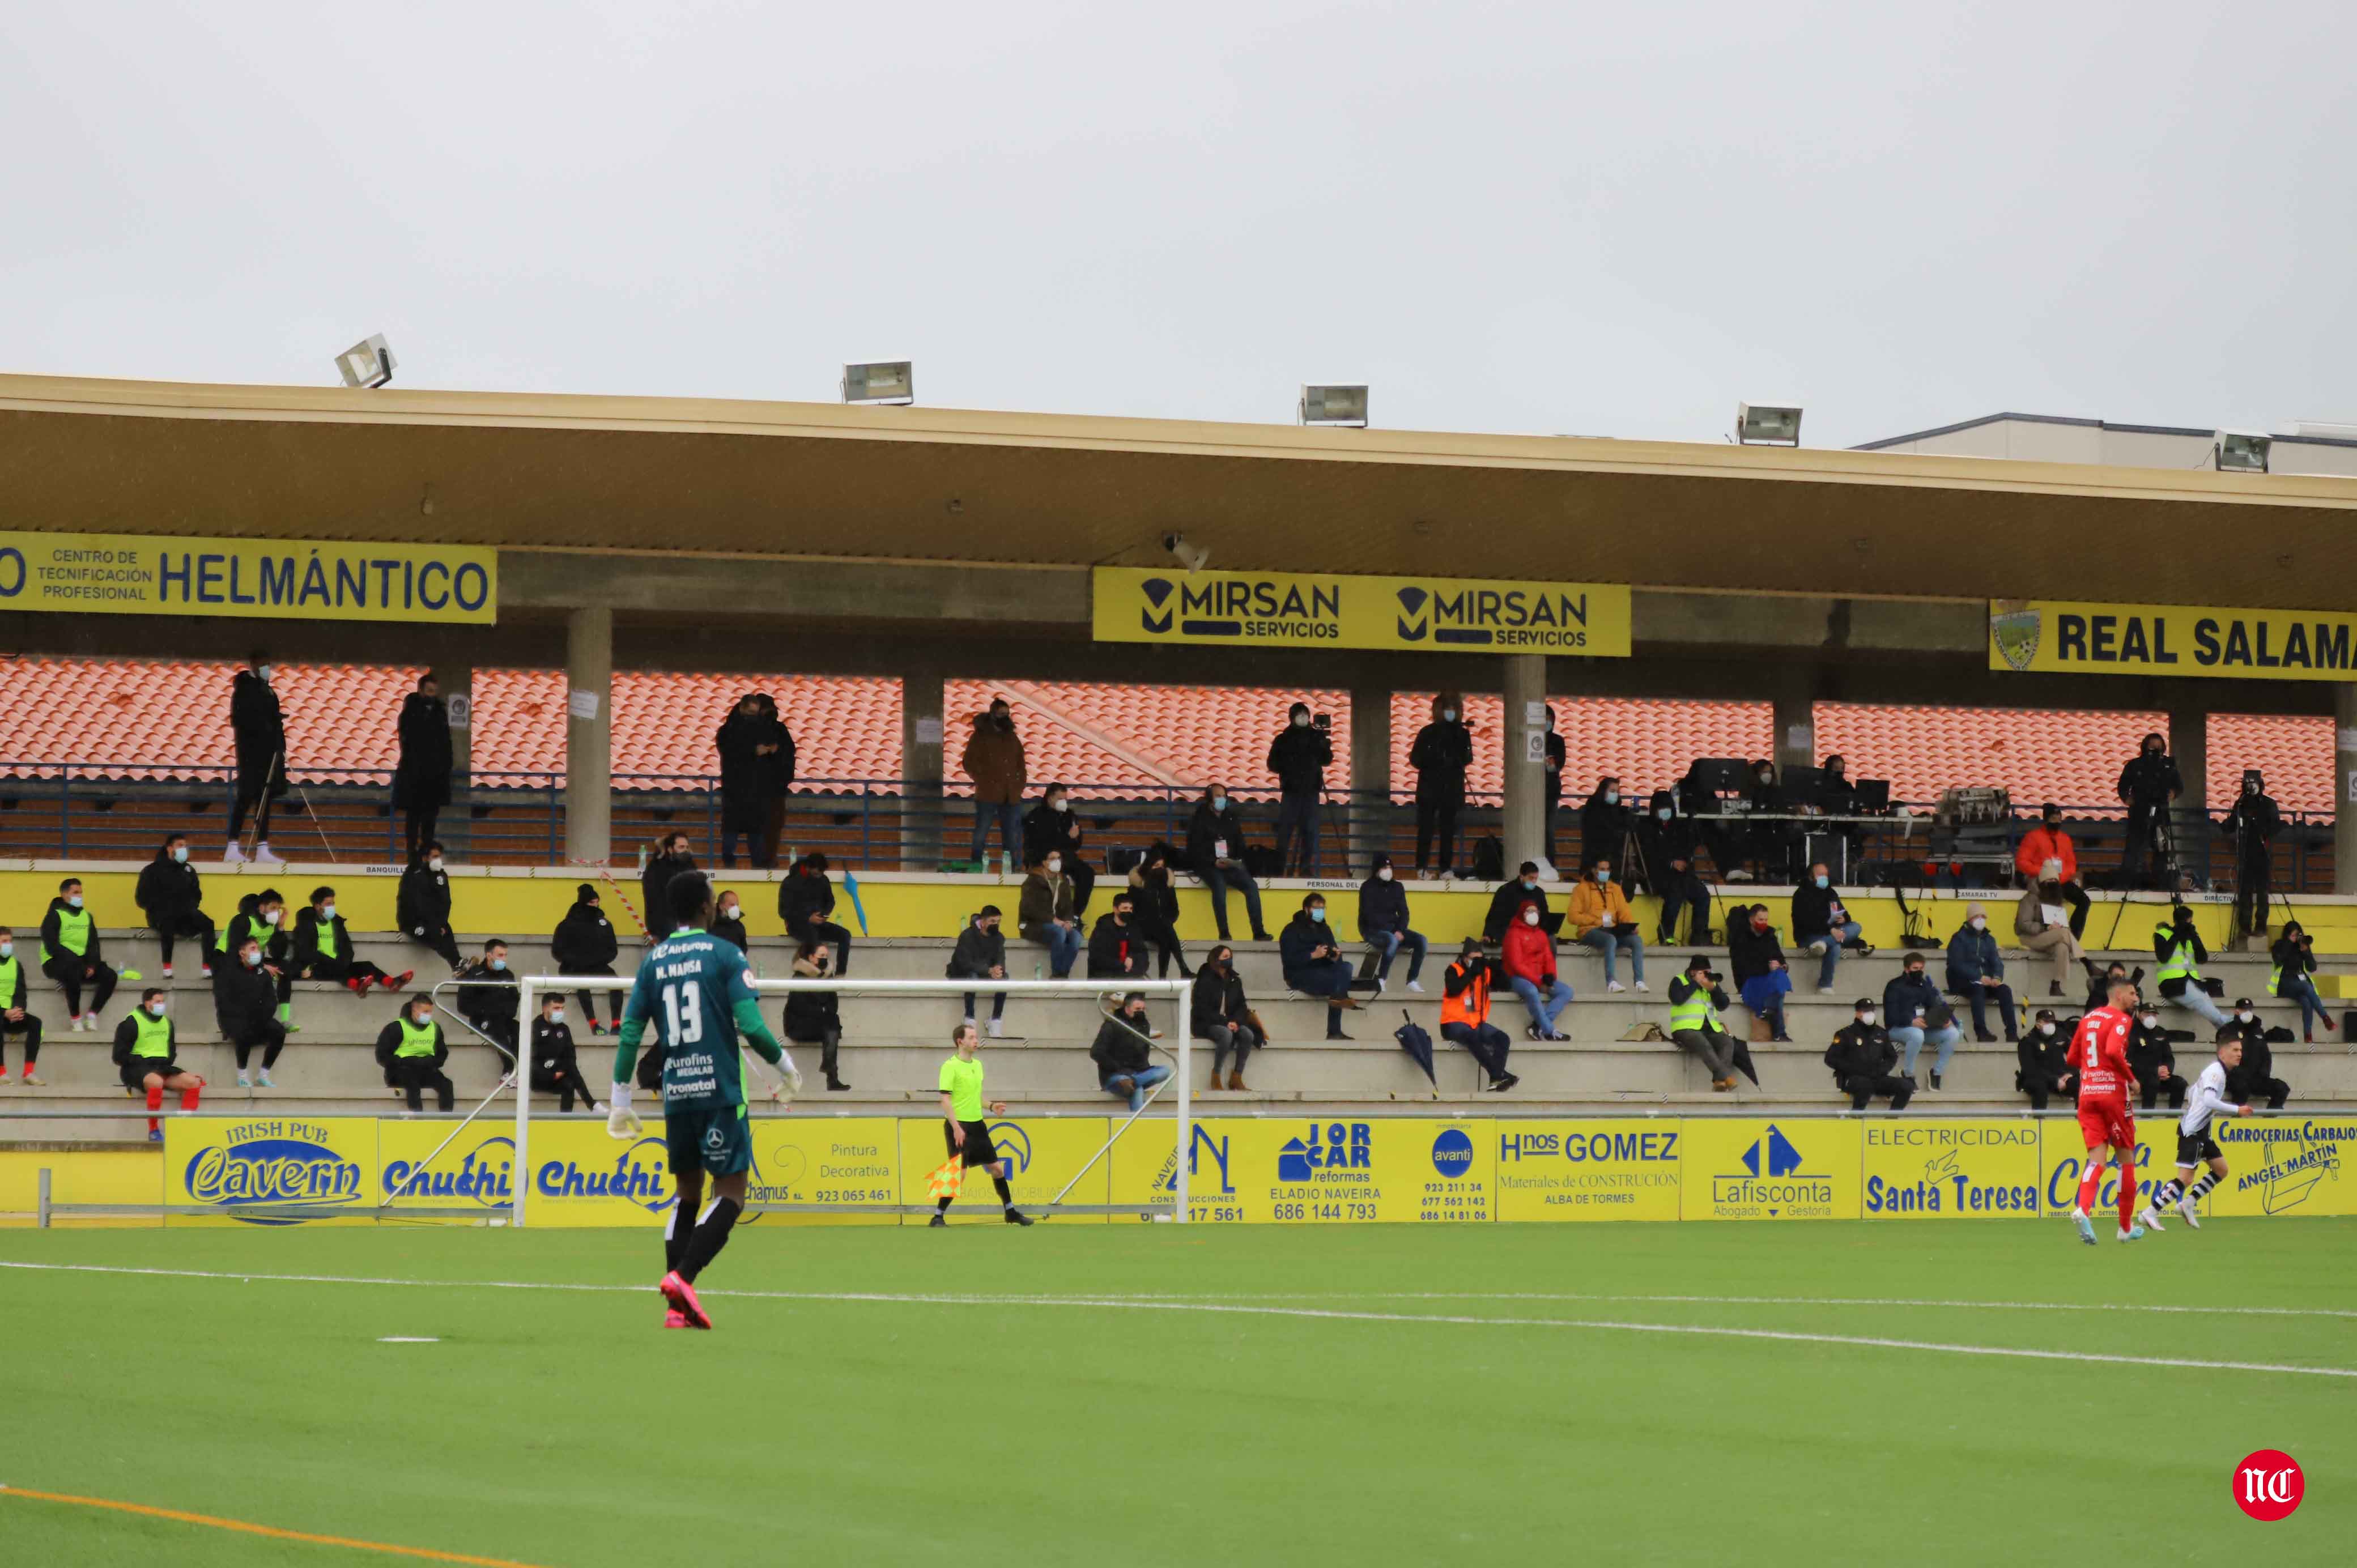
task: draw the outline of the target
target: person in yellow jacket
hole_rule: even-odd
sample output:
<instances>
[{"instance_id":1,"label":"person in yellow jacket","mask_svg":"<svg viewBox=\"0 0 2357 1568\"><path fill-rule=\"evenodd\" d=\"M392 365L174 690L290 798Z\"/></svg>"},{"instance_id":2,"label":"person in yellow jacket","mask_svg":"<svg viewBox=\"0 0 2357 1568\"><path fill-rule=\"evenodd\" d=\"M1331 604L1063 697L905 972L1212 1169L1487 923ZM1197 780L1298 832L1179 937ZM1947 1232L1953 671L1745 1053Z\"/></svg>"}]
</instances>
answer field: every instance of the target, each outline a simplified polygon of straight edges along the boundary
<instances>
[{"instance_id":1,"label":"person in yellow jacket","mask_svg":"<svg viewBox=\"0 0 2357 1568\"><path fill-rule=\"evenodd\" d=\"M1635 988L1641 993L1649 989L1644 977L1644 950L1641 931L1621 886L1613 879L1613 866L1609 856L1598 856L1588 864L1572 891L1566 918L1575 941L1604 953L1608 992L1620 992L1625 989L1616 977L1616 957L1622 952L1629 954Z\"/></svg>"}]
</instances>

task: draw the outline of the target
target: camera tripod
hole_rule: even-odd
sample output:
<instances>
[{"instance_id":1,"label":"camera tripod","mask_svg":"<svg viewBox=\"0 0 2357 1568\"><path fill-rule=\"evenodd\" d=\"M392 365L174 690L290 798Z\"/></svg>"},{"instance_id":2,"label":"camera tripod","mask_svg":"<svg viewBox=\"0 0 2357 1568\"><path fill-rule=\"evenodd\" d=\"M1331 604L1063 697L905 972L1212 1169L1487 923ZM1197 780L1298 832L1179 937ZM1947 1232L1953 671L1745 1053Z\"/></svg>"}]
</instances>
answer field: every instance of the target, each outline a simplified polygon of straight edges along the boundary
<instances>
[{"instance_id":1,"label":"camera tripod","mask_svg":"<svg viewBox=\"0 0 2357 1568\"><path fill-rule=\"evenodd\" d=\"M2156 868L2162 888L2174 898L2183 894L2184 883L2178 858L2175 820L2171 803L2165 800L2151 810L2149 821L2149 841L2146 848L2145 861ZM2120 921L2129 900L2126 895L2132 891L2122 875L2114 917L2102 950L2114 950Z\"/></svg>"}]
</instances>

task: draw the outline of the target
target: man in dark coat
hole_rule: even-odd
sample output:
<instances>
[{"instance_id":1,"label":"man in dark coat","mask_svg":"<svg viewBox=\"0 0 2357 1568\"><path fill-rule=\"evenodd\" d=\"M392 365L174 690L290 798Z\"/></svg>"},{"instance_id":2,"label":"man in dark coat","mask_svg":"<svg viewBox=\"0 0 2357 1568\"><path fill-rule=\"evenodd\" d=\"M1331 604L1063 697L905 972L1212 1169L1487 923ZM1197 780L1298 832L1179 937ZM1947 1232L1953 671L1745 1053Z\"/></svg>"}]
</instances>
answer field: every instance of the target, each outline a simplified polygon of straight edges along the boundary
<instances>
[{"instance_id":1,"label":"man in dark coat","mask_svg":"<svg viewBox=\"0 0 2357 1568\"><path fill-rule=\"evenodd\" d=\"M1594 865L1599 858L1618 863L1624 859L1623 848L1633 824L1633 814L1623 800L1618 777L1603 776L1581 808L1581 869Z\"/></svg>"},{"instance_id":2,"label":"man in dark coat","mask_svg":"<svg viewBox=\"0 0 2357 1568\"><path fill-rule=\"evenodd\" d=\"M2126 837L2115 884L2122 888L2160 886L2165 879L2161 836L2173 803L2183 791L2183 779L2174 759L2167 754L2165 738L2158 731L2145 736L2138 753L2124 766L2115 785L2115 795L2127 807Z\"/></svg>"},{"instance_id":3,"label":"man in dark coat","mask_svg":"<svg viewBox=\"0 0 2357 1568\"><path fill-rule=\"evenodd\" d=\"M269 844L269 822L272 802L285 790L285 735L281 706L271 682L274 670L267 654L257 650L233 678L231 719L236 756L236 783L224 859L233 864L246 860L239 840L250 814L253 821L256 842L254 860L275 860Z\"/></svg>"},{"instance_id":4,"label":"man in dark coat","mask_svg":"<svg viewBox=\"0 0 2357 1568\"><path fill-rule=\"evenodd\" d=\"M1679 811L1676 797L1671 789L1654 789L1638 831L1639 850L1643 858L1644 881L1661 899L1655 944L1667 947L1675 941L1682 914L1685 916L1689 940L1698 944L1706 940L1712 897L1694 866L1698 838L1692 822Z\"/></svg>"},{"instance_id":5,"label":"man in dark coat","mask_svg":"<svg viewBox=\"0 0 2357 1568\"><path fill-rule=\"evenodd\" d=\"M159 940L162 975L168 980L174 972L173 959L176 939L195 937L205 975L211 975L210 958L215 937L215 923L202 911L200 876L189 860L186 834L173 833L167 837L154 860L142 869L135 887L135 899Z\"/></svg>"},{"instance_id":6,"label":"man in dark coat","mask_svg":"<svg viewBox=\"0 0 2357 1568\"><path fill-rule=\"evenodd\" d=\"M2282 821L2278 804L2264 791L2262 774L2256 769L2245 770L2242 791L2229 813L2219 822L2219 832L2236 845L2236 872L2234 888L2234 929L2241 934L2265 936L2268 929L2268 908L2272 877L2271 842L2281 830Z\"/></svg>"},{"instance_id":7,"label":"man in dark coat","mask_svg":"<svg viewBox=\"0 0 2357 1568\"><path fill-rule=\"evenodd\" d=\"M616 931L603 912L596 886L586 882L576 886L576 901L561 919L551 938L551 958L560 974L587 976L612 976L619 948ZM595 1004L597 991L581 991L576 996L593 1036L605 1033L597 1018ZM619 1020L619 1002L614 1010Z\"/></svg>"},{"instance_id":8,"label":"man in dark coat","mask_svg":"<svg viewBox=\"0 0 2357 1568\"><path fill-rule=\"evenodd\" d=\"M1039 865L1051 854L1060 855L1063 874L1073 883L1073 914L1084 915L1092 892L1096 873L1082 857L1082 828L1071 810L1069 787L1060 782L1049 783L1043 798L1023 819L1024 865L1028 868Z\"/></svg>"},{"instance_id":9,"label":"man in dark coat","mask_svg":"<svg viewBox=\"0 0 2357 1568\"><path fill-rule=\"evenodd\" d=\"M815 851L798 861L780 884L778 908L788 937L798 942L808 940L832 944L835 950L834 974L848 975L849 930L830 919L836 903L826 855Z\"/></svg>"},{"instance_id":10,"label":"man in dark coat","mask_svg":"<svg viewBox=\"0 0 2357 1568\"><path fill-rule=\"evenodd\" d=\"M1110 911L1100 918L1091 935L1088 947L1087 978L1092 979L1145 978L1150 948L1134 921L1135 897L1126 887L1114 895Z\"/></svg>"},{"instance_id":11,"label":"man in dark coat","mask_svg":"<svg viewBox=\"0 0 2357 1568\"><path fill-rule=\"evenodd\" d=\"M451 925L451 897L442 846L438 842L428 842L420 855L413 856L401 875L396 895L396 919L405 937L436 951L454 972L461 963Z\"/></svg>"},{"instance_id":12,"label":"man in dark coat","mask_svg":"<svg viewBox=\"0 0 2357 1568\"><path fill-rule=\"evenodd\" d=\"M641 910L651 941L664 941L672 933L669 891L672 880L682 873L696 869L686 833L674 831L664 833L654 844L654 850L641 872Z\"/></svg>"},{"instance_id":13,"label":"man in dark coat","mask_svg":"<svg viewBox=\"0 0 2357 1568\"><path fill-rule=\"evenodd\" d=\"M2265 1103L2269 1109L2281 1110L2288 1100L2289 1085L2272 1076L2272 1055L2266 1029L2249 997L2237 999L2233 1017L2219 1031L2218 1039L2237 1038L2244 1044L2241 1062L2228 1072L2227 1097L2239 1104Z\"/></svg>"},{"instance_id":14,"label":"man in dark coat","mask_svg":"<svg viewBox=\"0 0 2357 1568\"><path fill-rule=\"evenodd\" d=\"M1905 1109L1914 1090L1913 1081L1898 1074L1899 1052L1887 1033L1878 1024L1875 1000L1862 997L1856 1002L1854 1022L1835 1033L1824 1058L1838 1086L1849 1095L1853 1111L1865 1111L1874 1095L1888 1095L1892 1112Z\"/></svg>"},{"instance_id":15,"label":"man in dark coat","mask_svg":"<svg viewBox=\"0 0 2357 1568\"><path fill-rule=\"evenodd\" d=\"M1211 891L1216 929L1222 940L1229 940L1226 894L1231 886L1242 893L1255 940L1270 940L1263 921L1259 888L1243 864L1243 833L1239 814L1222 783L1210 784L1190 816L1187 834L1187 854L1190 869Z\"/></svg>"},{"instance_id":16,"label":"man in dark coat","mask_svg":"<svg viewBox=\"0 0 2357 1568\"><path fill-rule=\"evenodd\" d=\"M1301 843L1300 875L1317 876L1318 837L1321 822L1325 771L1334 759L1329 730L1324 723L1314 723L1310 708L1298 701L1291 705L1286 727L1273 739L1266 758L1266 768L1279 779L1280 806L1275 832L1275 845L1279 867L1290 866L1289 849L1297 833Z\"/></svg>"},{"instance_id":17,"label":"man in dark coat","mask_svg":"<svg viewBox=\"0 0 2357 1568\"><path fill-rule=\"evenodd\" d=\"M1432 701L1432 720L1418 732L1410 750L1409 762L1416 770L1416 871L1425 875L1437 844L1439 867L1444 875L1453 870L1458 813L1465 802L1467 775L1473 760L1469 728L1462 721L1462 698L1455 693L1439 693Z\"/></svg>"},{"instance_id":18,"label":"man in dark coat","mask_svg":"<svg viewBox=\"0 0 2357 1568\"><path fill-rule=\"evenodd\" d=\"M745 838L754 867L767 869L774 865L774 841L767 839L780 772L775 762L785 742L784 727L774 715L774 706L761 693L743 695L716 733L715 742L720 757L722 865L734 868L738 837Z\"/></svg>"},{"instance_id":19,"label":"man in dark coat","mask_svg":"<svg viewBox=\"0 0 2357 1568\"><path fill-rule=\"evenodd\" d=\"M397 725L399 757L393 785L392 805L404 813L406 853L412 859L434 838L439 811L450 802L454 754L447 705L440 694L437 677L430 671L420 676L415 690L404 699Z\"/></svg>"}]
</instances>

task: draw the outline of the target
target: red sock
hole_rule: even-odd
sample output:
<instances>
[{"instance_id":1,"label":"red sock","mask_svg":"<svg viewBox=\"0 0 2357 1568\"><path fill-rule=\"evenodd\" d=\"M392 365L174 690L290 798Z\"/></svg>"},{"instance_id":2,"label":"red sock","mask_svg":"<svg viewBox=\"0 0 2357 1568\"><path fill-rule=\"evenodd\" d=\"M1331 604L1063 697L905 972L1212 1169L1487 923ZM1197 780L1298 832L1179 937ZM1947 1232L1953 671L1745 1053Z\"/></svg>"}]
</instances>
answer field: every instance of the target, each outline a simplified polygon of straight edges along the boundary
<instances>
[{"instance_id":1,"label":"red sock","mask_svg":"<svg viewBox=\"0 0 2357 1568\"><path fill-rule=\"evenodd\" d=\"M160 1110L163 1102L163 1090L160 1084L145 1088L145 1097L146 1108L151 1112Z\"/></svg>"},{"instance_id":2,"label":"red sock","mask_svg":"<svg viewBox=\"0 0 2357 1568\"><path fill-rule=\"evenodd\" d=\"M192 1112L198 1109L202 1085L199 1084L180 1090L180 1107L183 1112Z\"/></svg>"},{"instance_id":3,"label":"red sock","mask_svg":"<svg viewBox=\"0 0 2357 1568\"><path fill-rule=\"evenodd\" d=\"M2093 1151L2089 1151L2079 1187L2075 1207L2080 1213L2092 1213L2097 1206L2098 1188L2106 1167L2095 1159Z\"/></svg>"},{"instance_id":4,"label":"red sock","mask_svg":"<svg viewBox=\"0 0 2357 1568\"><path fill-rule=\"evenodd\" d=\"M151 1117L148 1121L148 1129L151 1134L160 1130L160 1124L157 1119Z\"/></svg>"},{"instance_id":5,"label":"red sock","mask_svg":"<svg viewBox=\"0 0 2357 1568\"><path fill-rule=\"evenodd\" d=\"M2121 1181L2118 1197L2118 1211L2121 1230L2127 1230L2135 1224L2138 1195L2132 1152L2121 1167Z\"/></svg>"}]
</instances>

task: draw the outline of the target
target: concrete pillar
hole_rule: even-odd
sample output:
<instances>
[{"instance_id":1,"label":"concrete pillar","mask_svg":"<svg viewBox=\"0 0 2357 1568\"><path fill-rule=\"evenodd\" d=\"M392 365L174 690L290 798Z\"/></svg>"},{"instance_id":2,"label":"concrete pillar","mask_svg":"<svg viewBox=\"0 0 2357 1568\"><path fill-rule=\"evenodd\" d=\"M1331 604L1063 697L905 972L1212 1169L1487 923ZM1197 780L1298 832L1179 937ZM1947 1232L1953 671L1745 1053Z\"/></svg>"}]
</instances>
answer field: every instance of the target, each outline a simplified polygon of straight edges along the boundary
<instances>
[{"instance_id":1,"label":"concrete pillar","mask_svg":"<svg viewBox=\"0 0 2357 1568\"><path fill-rule=\"evenodd\" d=\"M1544 654L1518 654L1504 656L1502 734L1501 737L1504 802L1502 839L1506 869L1509 875L1523 861L1544 862L1544 768L1546 658Z\"/></svg>"},{"instance_id":2,"label":"concrete pillar","mask_svg":"<svg viewBox=\"0 0 2357 1568\"><path fill-rule=\"evenodd\" d=\"M2334 784L2334 868L2333 891L2337 894L2357 894L2357 682L2342 682L2333 685L2335 748Z\"/></svg>"},{"instance_id":3,"label":"concrete pillar","mask_svg":"<svg viewBox=\"0 0 2357 1568\"><path fill-rule=\"evenodd\" d=\"M910 872L937 872L942 860L945 679L938 669L903 673L901 681L902 807L900 838L901 870Z\"/></svg>"},{"instance_id":4,"label":"concrete pillar","mask_svg":"<svg viewBox=\"0 0 2357 1568\"><path fill-rule=\"evenodd\" d=\"M1774 688L1772 755L1780 781L1790 768L1815 766L1818 757L1813 718L1816 690L1814 669L1796 665L1781 671Z\"/></svg>"},{"instance_id":5,"label":"concrete pillar","mask_svg":"<svg viewBox=\"0 0 2357 1568\"><path fill-rule=\"evenodd\" d=\"M567 624L566 832L565 848L568 860L600 865L608 862L611 847L611 712L613 618L610 607L597 606L571 609Z\"/></svg>"},{"instance_id":6,"label":"concrete pillar","mask_svg":"<svg viewBox=\"0 0 2357 1568\"><path fill-rule=\"evenodd\" d=\"M438 660L434 667L449 715L452 758L451 800L437 822L436 835L445 844L450 863L467 863L471 838L471 789L474 668L469 658Z\"/></svg>"},{"instance_id":7,"label":"concrete pillar","mask_svg":"<svg viewBox=\"0 0 2357 1568\"><path fill-rule=\"evenodd\" d=\"M2182 779L2183 791L2176 804L2175 820L2179 869L2200 874L2206 865L2215 835L2208 822L2205 811L2208 795L2207 748L2208 703L2179 696L2169 703L2168 722L2169 750Z\"/></svg>"},{"instance_id":8,"label":"concrete pillar","mask_svg":"<svg viewBox=\"0 0 2357 1568\"><path fill-rule=\"evenodd\" d=\"M1350 805L1348 813L1349 865L1347 875L1363 877L1374 854L1388 849L1391 825L1392 693L1388 684L1353 684L1350 691L1351 747L1349 760ZM1343 824L1329 824L1329 836Z\"/></svg>"}]
</instances>

